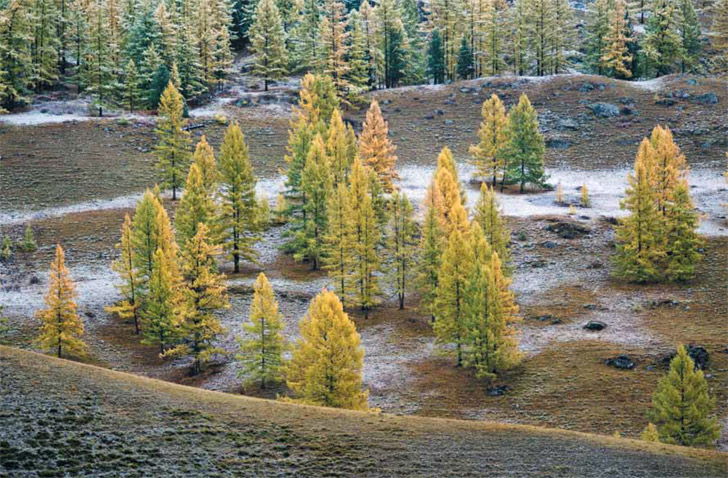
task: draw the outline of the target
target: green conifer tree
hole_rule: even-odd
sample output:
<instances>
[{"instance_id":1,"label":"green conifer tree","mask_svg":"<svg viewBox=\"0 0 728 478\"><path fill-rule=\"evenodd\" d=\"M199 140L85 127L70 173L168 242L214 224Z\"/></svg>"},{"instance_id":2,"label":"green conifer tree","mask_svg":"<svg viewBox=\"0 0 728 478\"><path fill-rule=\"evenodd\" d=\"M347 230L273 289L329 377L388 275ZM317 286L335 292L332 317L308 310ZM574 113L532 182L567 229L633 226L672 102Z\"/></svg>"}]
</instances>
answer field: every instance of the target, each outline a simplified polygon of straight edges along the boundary
<instances>
[{"instance_id":1,"label":"green conifer tree","mask_svg":"<svg viewBox=\"0 0 728 478\"><path fill-rule=\"evenodd\" d=\"M649 413L651 421L656 425L659 433L660 441L685 446L711 446L719 435L719 426L715 418L710 416L714 409L715 403L708 393L708 385L702 371L695 369L694 363L683 346L679 344L677 354L670 363L670 369L667 375L661 379L653 396L653 406Z\"/></svg>"}]
</instances>

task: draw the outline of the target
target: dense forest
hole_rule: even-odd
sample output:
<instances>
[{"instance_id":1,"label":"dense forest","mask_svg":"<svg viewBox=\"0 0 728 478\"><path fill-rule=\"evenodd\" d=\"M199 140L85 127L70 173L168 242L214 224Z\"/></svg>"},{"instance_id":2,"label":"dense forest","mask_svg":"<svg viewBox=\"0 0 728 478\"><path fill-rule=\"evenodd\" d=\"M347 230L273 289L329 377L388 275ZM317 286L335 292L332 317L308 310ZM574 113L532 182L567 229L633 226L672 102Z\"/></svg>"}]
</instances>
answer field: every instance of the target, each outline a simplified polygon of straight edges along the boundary
<instances>
[{"instance_id":1,"label":"dense forest","mask_svg":"<svg viewBox=\"0 0 728 478\"><path fill-rule=\"evenodd\" d=\"M7 111L29 103L31 96L67 83L91 95L100 115L105 104L132 110L155 109L170 78L188 101L201 101L224 86L238 51L251 50L254 55L253 73L261 77L267 90L270 81L305 72L329 73L339 92L352 95L365 90L507 74L544 76L577 70L625 79L654 77L671 73L725 71L728 48L728 1L660 0L596 0L584 3L561 0L383 0L376 2L320 0L1 0L0 5L0 103Z\"/></svg>"}]
</instances>

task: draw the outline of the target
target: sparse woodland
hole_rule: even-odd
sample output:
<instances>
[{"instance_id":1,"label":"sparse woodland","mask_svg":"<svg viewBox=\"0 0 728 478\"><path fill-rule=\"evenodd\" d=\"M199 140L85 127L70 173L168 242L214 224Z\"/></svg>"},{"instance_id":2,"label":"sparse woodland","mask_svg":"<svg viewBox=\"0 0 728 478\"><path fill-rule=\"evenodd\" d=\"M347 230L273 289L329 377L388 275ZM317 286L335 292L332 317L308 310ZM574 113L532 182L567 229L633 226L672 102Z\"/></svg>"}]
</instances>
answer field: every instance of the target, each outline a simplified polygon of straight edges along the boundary
<instances>
[{"instance_id":1,"label":"sparse woodland","mask_svg":"<svg viewBox=\"0 0 728 478\"><path fill-rule=\"evenodd\" d=\"M584 170L569 190L547 163L547 149L563 137L553 134L556 114L530 93L462 92L475 97L478 122L463 150L437 135L420 196L406 187L401 155L410 145L399 128L390 131L391 100L368 92L410 85L436 85L491 76L539 77L581 72L622 80L651 79L673 74L721 76L728 72L728 0L594 0L576 8L570 0L299 0L188 0L0 0L0 112L11 115L29 107L38 96L66 88L88 100L94 117L117 111L157 113L147 125L154 142L148 151L154 171L122 217L113 257L103 264L112 271L117 298L103 297L104 312L156 361L184 371L184 380L202 380L222 365L233 365L237 389L300 404L379 413L371 398L378 386L365 375L368 342L361 328L390 315L428 338L436 360L420 365L415 358L407 366L421 366L429 380L453 377L490 396L500 396L514 384L537 345L525 344L524 320L562 322L519 293L519 274L549 266L533 251L560 247L536 236L552 227L572 228L564 233L590 234L582 219L600 230L581 251L590 271L603 269L605 280L636 313L645 310L629 292L640 288L651 310L618 331L648 348L653 338L636 330L659 318L659 307L699 307L701 268L718 261L700 224L710 213L695 208L700 199L691 186L690 153L671 121L647 123L625 98L614 117L631 116L614 128L640 127L640 138L616 217L586 215L600 207L600 190ZM642 441L710 448L721 438L722 407L694 343L673 339L669 356L648 390L627 380L618 383L645 398ZM244 115L192 125L189 107L215 100L233 76L265 96L283 84L300 86L281 127L287 134L272 198L263 191L257 153L249 132L273 127L248 124ZM43 307L36 310L33 347L60 358L83 359L104 340L86 343L90 331L76 302L79 295L60 240L55 248L44 290ZM47 228L36 241L37 222L23 221L14 243L7 234L0 245L0 265L15 266L15 256L32 257L49 241ZM559 207L558 214L541 217L537 232L502 211L505 197L524 208ZM305 296L306 315L295 317L284 301L302 302L285 287L301 277L318 281L316 293ZM691 298L682 303L658 296L661 287L680 287ZM587 291L577 310L606 311ZM565 309L574 289L563 288L549 298ZM275 267L260 247L275 236ZM0 305L0 337L10 330ZM608 325L591 321L580 329L600 331ZM295 268L290 277L278 277L274 268ZM543 412L524 407L516 420ZM622 355L604 362L623 360L626 371L636 365ZM713 147L696 127L699 147ZM554 341L568 349L574 338L567 336ZM583 126L572 121L562 128L577 131ZM226 313L235 316L234 328L222 318ZM537 381L562 380L543 373ZM413 387L413 394L427 395L427 389Z\"/></svg>"}]
</instances>

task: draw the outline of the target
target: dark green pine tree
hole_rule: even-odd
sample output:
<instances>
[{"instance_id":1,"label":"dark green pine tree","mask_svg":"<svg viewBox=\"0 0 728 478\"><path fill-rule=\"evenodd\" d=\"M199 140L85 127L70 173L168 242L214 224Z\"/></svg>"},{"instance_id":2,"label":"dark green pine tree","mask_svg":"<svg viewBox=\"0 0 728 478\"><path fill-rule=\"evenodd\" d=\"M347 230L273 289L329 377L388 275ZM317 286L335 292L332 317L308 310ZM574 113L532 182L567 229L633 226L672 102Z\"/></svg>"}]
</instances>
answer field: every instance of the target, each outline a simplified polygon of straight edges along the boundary
<instances>
[{"instance_id":1,"label":"dark green pine tree","mask_svg":"<svg viewBox=\"0 0 728 478\"><path fill-rule=\"evenodd\" d=\"M474 71L473 58L473 53L468 42L467 38L463 35L457 62L457 72L460 79L471 79Z\"/></svg>"},{"instance_id":2,"label":"dark green pine tree","mask_svg":"<svg viewBox=\"0 0 728 478\"><path fill-rule=\"evenodd\" d=\"M542 186L547 179L544 168L545 142L538 129L539 125L536 111L532 106L527 96L523 94L520 98L519 103L509 111L505 133L507 138L503 154L506 161L506 179L520 184L520 192L524 193L526 184Z\"/></svg>"},{"instance_id":3,"label":"dark green pine tree","mask_svg":"<svg viewBox=\"0 0 728 478\"><path fill-rule=\"evenodd\" d=\"M679 0L678 11L679 18L678 25L682 41L681 73L686 73L694 70L699 62L699 57L701 50L701 44L700 40L701 30L700 24L694 7L693 0Z\"/></svg>"},{"instance_id":4,"label":"dark green pine tree","mask_svg":"<svg viewBox=\"0 0 728 478\"><path fill-rule=\"evenodd\" d=\"M443 49L442 40L439 29L433 30L428 52L428 73L433 80L434 84L440 84L444 83L445 75L444 52Z\"/></svg>"}]
</instances>

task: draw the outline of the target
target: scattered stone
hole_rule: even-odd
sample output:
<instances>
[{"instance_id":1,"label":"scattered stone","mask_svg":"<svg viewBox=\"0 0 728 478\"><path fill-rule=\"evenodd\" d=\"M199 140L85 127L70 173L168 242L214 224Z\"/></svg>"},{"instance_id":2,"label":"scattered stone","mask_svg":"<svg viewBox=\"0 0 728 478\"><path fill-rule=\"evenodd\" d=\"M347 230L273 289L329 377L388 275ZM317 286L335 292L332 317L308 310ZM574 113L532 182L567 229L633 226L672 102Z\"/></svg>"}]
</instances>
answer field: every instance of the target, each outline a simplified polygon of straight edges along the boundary
<instances>
[{"instance_id":1,"label":"scattered stone","mask_svg":"<svg viewBox=\"0 0 728 478\"><path fill-rule=\"evenodd\" d=\"M679 301L671 299L664 299L662 300L654 300L650 302L649 307L655 309L653 308L666 307L677 307L681 304Z\"/></svg>"},{"instance_id":2,"label":"scattered stone","mask_svg":"<svg viewBox=\"0 0 728 478\"><path fill-rule=\"evenodd\" d=\"M571 140L566 137L557 136L553 137L548 137L545 142L547 148L562 150L569 149L572 145Z\"/></svg>"},{"instance_id":3,"label":"scattered stone","mask_svg":"<svg viewBox=\"0 0 728 478\"><path fill-rule=\"evenodd\" d=\"M574 131L579 130L579 125L577 121L572 118L564 118L566 119L561 119L558 124L559 129L565 129L572 130Z\"/></svg>"},{"instance_id":4,"label":"scattered stone","mask_svg":"<svg viewBox=\"0 0 728 478\"><path fill-rule=\"evenodd\" d=\"M687 345L686 350L688 354L695 363L695 368L701 370L705 370L709 361L709 353L703 346L697 345ZM672 352L663 357L662 362L664 366L668 366L676 354L676 352Z\"/></svg>"},{"instance_id":5,"label":"scattered stone","mask_svg":"<svg viewBox=\"0 0 728 478\"><path fill-rule=\"evenodd\" d=\"M587 269L601 269L605 266L600 262L596 261L591 263L587 266Z\"/></svg>"},{"instance_id":6,"label":"scattered stone","mask_svg":"<svg viewBox=\"0 0 728 478\"><path fill-rule=\"evenodd\" d=\"M604 330L607 326L607 324L603 322L599 321L589 321L583 328L586 330L595 331L599 331Z\"/></svg>"},{"instance_id":7,"label":"scattered stone","mask_svg":"<svg viewBox=\"0 0 728 478\"><path fill-rule=\"evenodd\" d=\"M32 285L36 285L40 283L40 279L36 276L32 276L29 282Z\"/></svg>"},{"instance_id":8,"label":"scattered stone","mask_svg":"<svg viewBox=\"0 0 728 478\"><path fill-rule=\"evenodd\" d=\"M446 119L444 123L446 124L444 125L453 125L454 123L454 121L450 119Z\"/></svg>"},{"instance_id":9,"label":"scattered stone","mask_svg":"<svg viewBox=\"0 0 728 478\"><path fill-rule=\"evenodd\" d=\"M444 115L444 111L440 109L436 109L434 113L438 115Z\"/></svg>"},{"instance_id":10,"label":"scattered stone","mask_svg":"<svg viewBox=\"0 0 728 478\"><path fill-rule=\"evenodd\" d=\"M540 244L540 245L545 248L549 249L553 249L559 246L558 245L558 244L552 241L545 241Z\"/></svg>"},{"instance_id":11,"label":"scattered stone","mask_svg":"<svg viewBox=\"0 0 728 478\"><path fill-rule=\"evenodd\" d=\"M709 92L702 95L696 96L694 99L695 102L705 105L713 105L719 103L719 99L717 95L713 92Z\"/></svg>"},{"instance_id":12,"label":"scattered stone","mask_svg":"<svg viewBox=\"0 0 728 478\"><path fill-rule=\"evenodd\" d=\"M86 310L84 313L85 316L89 318L95 318L96 316L97 315L93 312L89 310Z\"/></svg>"},{"instance_id":13,"label":"scattered stone","mask_svg":"<svg viewBox=\"0 0 728 478\"><path fill-rule=\"evenodd\" d=\"M587 106L596 116L604 118L616 117L620 116L620 109L617 105L609 103L596 103L588 104Z\"/></svg>"},{"instance_id":14,"label":"scattered stone","mask_svg":"<svg viewBox=\"0 0 728 478\"><path fill-rule=\"evenodd\" d=\"M583 236L591 233L591 229L583 225L571 222L562 221L547 225L545 230L552 232L564 239L577 239Z\"/></svg>"},{"instance_id":15,"label":"scattered stone","mask_svg":"<svg viewBox=\"0 0 728 478\"><path fill-rule=\"evenodd\" d=\"M625 354L621 354L616 357L612 358L605 359L605 365L614 367L620 369L629 370L634 368L635 366L634 362Z\"/></svg>"},{"instance_id":16,"label":"scattered stone","mask_svg":"<svg viewBox=\"0 0 728 478\"><path fill-rule=\"evenodd\" d=\"M486 395L491 396L501 396L505 394L508 389L508 386L504 385L502 386L497 386L486 390Z\"/></svg>"}]
</instances>

